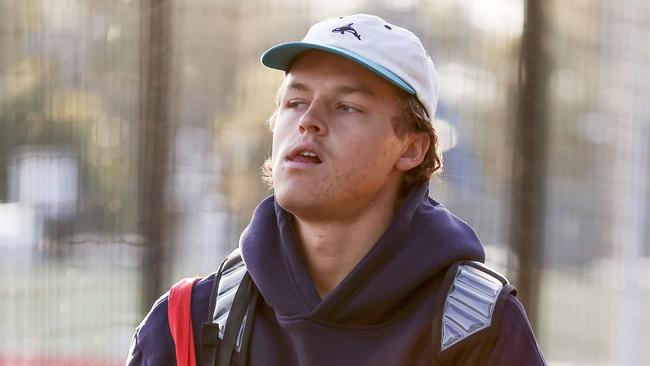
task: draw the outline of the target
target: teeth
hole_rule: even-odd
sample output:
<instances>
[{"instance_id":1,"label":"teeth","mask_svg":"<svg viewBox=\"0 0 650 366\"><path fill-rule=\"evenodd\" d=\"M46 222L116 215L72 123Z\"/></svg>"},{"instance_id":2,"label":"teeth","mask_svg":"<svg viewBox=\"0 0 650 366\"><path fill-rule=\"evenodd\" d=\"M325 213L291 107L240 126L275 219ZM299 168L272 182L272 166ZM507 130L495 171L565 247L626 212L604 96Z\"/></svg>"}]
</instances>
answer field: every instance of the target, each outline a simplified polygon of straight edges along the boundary
<instances>
[{"instance_id":1,"label":"teeth","mask_svg":"<svg viewBox=\"0 0 650 366\"><path fill-rule=\"evenodd\" d=\"M316 154L312 152L306 151L304 152L302 152L301 155L307 157L316 157Z\"/></svg>"}]
</instances>

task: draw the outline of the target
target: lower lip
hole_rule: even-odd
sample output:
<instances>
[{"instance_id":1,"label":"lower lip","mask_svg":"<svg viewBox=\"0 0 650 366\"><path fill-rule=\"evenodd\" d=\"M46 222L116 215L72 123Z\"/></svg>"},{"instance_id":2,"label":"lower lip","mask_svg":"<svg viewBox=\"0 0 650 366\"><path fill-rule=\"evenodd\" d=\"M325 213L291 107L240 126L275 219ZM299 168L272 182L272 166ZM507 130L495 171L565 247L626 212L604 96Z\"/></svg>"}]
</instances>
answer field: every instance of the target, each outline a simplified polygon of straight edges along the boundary
<instances>
[{"instance_id":1,"label":"lower lip","mask_svg":"<svg viewBox=\"0 0 650 366\"><path fill-rule=\"evenodd\" d=\"M318 166L322 164L322 163L301 162L297 161L287 160L285 160L284 164L286 168L295 169L304 169L313 168Z\"/></svg>"}]
</instances>

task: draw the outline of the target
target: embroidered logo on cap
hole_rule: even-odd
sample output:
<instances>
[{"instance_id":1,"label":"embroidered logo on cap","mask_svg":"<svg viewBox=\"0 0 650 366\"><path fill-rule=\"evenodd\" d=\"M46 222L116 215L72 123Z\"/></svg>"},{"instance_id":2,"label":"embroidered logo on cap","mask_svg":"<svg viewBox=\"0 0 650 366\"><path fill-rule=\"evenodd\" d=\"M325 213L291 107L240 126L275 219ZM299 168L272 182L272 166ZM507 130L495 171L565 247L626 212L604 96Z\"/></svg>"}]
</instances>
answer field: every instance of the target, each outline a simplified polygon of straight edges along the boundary
<instances>
[{"instance_id":1,"label":"embroidered logo on cap","mask_svg":"<svg viewBox=\"0 0 650 366\"><path fill-rule=\"evenodd\" d=\"M348 25L339 27L332 30L333 33L339 33L344 34L348 32L353 35L359 40L361 40L361 37L353 27L352 28L353 23L349 23Z\"/></svg>"}]
</instances>

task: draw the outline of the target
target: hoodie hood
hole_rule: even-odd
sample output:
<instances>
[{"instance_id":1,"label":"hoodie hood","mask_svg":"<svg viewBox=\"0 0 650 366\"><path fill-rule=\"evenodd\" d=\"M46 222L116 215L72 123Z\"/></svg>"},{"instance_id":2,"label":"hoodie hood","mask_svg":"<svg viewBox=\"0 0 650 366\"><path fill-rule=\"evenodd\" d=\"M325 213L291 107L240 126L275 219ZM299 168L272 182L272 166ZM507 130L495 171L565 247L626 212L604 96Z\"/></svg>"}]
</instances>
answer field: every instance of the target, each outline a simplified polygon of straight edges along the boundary
<instances>
[{"instance_id":1,"label":"hoodie hood","mask_svg":"<svg viewBox=\"0 0 650 366\"><path fill-rule=\"evenodd\" d=\"M294 233L292 215L278 205L272 195L259 204L248 227L244 231L240 239L242 254L250 274L266 303L273 308L279 317L287 319L309 318L323 323L352 326L357 325L370 326L389 321L392 314L409 303L417 292L436 278L442 276L449 265L461 259L484 261L484 251L475 233L468 225L430 197L427 184L413 188L402 204L389 227L365 256L333 291L321 299L310 276Z\"/></svg>"}]
</instances>

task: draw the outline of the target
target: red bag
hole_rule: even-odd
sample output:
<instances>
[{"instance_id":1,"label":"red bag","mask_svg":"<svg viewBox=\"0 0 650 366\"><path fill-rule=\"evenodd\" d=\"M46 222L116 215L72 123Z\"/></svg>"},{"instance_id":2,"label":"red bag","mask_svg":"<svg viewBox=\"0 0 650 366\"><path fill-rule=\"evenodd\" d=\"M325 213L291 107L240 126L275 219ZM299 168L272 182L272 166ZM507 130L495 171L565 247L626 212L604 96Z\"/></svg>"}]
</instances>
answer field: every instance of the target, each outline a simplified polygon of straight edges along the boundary
<instances>
[{"instance_id":1,"label":"red bag","mask_svg":"<svg viewBox=\"0 0 650 366\"><path fill-rule=\"evenodd\" d=\"M193 286L200 278L186 278L179 281L171 287L168 300L168 320L171 334L175 344L176 354L176 358L178 366L196 366L196 360L191 313L191 295Z\"/></svg>"}]
</instances>

